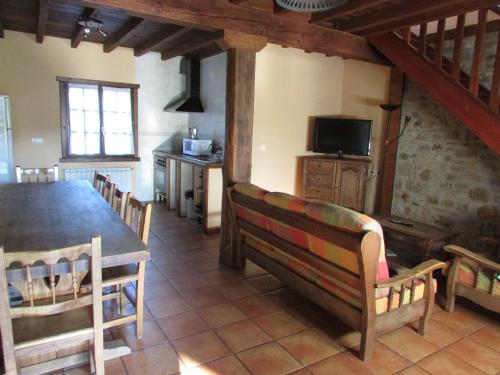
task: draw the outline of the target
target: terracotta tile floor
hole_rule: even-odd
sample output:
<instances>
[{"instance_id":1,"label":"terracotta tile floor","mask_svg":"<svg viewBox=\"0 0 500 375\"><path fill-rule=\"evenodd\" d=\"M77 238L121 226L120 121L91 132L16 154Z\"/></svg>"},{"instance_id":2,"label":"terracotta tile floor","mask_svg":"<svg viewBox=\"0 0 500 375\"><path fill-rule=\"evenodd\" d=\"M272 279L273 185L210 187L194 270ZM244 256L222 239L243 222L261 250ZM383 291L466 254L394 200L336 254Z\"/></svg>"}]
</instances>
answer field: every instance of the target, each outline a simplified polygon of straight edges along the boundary
<instances>
[{"instance_id":1,"label":"terracotta tile floor","mask_svg":"<svg viewBox=\"0 0 500 375\"><path fill-rule=\"evenodd\" d=\"M133 351L132 355L107 363L107 375L120 374L161 375L176 374L201 375L230 374L235 375L326 374L500 374L500 317L460 299L455 312L450 314L436 307L427 336L418 336L411 325L385 334L377 338L373 359L364 363L357 358L360 335L319 307L287 288L279 281L251 262L241 271L230 270L219 265L217 256L219 239L217 235L205 236L197 225L185 219L180 219L161 206L155 205L153 210L150 239L151 257L146 273L146 314L143 339L136 340L134 325L111 330L112 337L125 339ZM66 370L66 374L86 373L83 368Z\"/></svg>"}]
</instances>

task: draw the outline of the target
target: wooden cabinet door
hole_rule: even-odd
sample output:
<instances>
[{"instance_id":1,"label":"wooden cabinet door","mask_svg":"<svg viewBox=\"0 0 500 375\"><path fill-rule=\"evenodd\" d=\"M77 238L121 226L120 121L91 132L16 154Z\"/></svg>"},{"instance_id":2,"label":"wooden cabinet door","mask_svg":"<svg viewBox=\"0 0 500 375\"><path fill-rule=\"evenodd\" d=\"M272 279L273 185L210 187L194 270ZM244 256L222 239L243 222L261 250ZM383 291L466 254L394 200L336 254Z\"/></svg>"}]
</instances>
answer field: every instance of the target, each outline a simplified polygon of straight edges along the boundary
<instances>
[{"instance_id":1,"label":"wooden cabinet door","mask_svg":"<svg viewBox=\"0 0 500 375\"><path fill-rule=\"evenodd\" d=\"M345 162L337 162L335 175L334 196L333 203L345 207L358 211L364 211L364 184L366 172L366 168L364 164Z\"/></svg>"}]
</instances>

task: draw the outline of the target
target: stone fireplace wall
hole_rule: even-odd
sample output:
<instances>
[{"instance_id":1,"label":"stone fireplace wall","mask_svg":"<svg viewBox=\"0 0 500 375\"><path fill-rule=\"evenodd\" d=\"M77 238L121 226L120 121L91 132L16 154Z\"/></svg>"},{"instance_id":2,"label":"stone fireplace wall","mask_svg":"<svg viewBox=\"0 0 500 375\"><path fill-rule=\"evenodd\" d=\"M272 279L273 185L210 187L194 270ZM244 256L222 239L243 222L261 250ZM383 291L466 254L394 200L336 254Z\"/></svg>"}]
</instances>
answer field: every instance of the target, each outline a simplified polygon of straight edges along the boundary
<instances>
[{"instance_id":1,"label":"stone fireplace wall","mask_svg":"<svg viewBox=\"0 0 500 375\"><path fill-rule=\"evenodd\" d=\"M459 233L456 243L470 245L477 236L493 233L500 237L500 156L488 148L462 124L457 121L438 104L423 88L411 81L407 81L404 96L402 117L411 116L411 121L399 143L393 204L392 209L393 214L418 221L451 229Z\"/></svg>"}]
</instances>

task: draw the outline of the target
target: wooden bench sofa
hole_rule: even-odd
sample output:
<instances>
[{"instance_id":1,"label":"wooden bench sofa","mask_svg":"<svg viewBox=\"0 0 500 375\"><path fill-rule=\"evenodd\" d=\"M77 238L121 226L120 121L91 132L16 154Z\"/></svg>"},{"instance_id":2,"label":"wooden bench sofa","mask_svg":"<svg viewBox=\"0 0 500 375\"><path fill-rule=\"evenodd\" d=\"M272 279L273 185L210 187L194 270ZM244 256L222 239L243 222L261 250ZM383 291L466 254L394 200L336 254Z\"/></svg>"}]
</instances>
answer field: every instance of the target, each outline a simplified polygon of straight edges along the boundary
<instances>
[{"instance_id":1,"label":"wooden bench sofa","mask_svg":"<svg viewBox=\"0 0 500 375\"><path fill-rule=\"evenodd\" d=\"M360 358L366 361L372 354L375 335L419 319L419 333L424 335L434 303L435 283L431 273L446 266L443 262L429 260L404 274L390 278L385 256L382 230L378 222L367 216L336 205L304 200L284 193L269 192L252 184L237 184L227 190L236 228L238 252L243 257L247 258L277 277L289 286L329 311L354 329L361 332Z\"/></svg>"}]
</instances>

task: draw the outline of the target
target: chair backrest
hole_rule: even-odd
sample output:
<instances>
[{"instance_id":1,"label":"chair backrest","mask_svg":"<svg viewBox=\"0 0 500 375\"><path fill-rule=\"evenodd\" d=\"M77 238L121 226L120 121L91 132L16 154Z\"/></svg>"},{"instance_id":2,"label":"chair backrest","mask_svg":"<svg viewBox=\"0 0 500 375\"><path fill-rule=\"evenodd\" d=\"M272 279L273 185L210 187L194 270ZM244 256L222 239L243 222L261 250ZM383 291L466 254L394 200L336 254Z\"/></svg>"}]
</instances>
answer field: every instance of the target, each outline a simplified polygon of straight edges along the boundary
<instances>
[{"instance_id":1,"label":"chair backrest","mask_svg":"<svg viewBox=\"0 0 500 375\"><path fill-rule=\"evenodd\" d=\"M109 179L109 176L105 176L96 171L94 177L94 181L93 185L95 189L99 192L99 194L103 195L106 183Z\"/></svg>"},{"instance_id":2,"label":"chair backrest","mask_svg":"<svg viewBox=\"0 0 500 375\"><path fill-rule=\"evenodd\" d=\"M16 177L17 183L45 183L57 181L59 180L59 169L57 165L52 166L54 167L42 168L23 168L19 166L16 166Z\"/></svg>"},{"instance_id":3,"label":"chair backrest","mask_svg":"<svg viewBox=\"0 0 500 375\"><path fill-rule=\"evenodd\" d=\"M115 187L112 205L113 209L119 214L122 219L125 219L125 210L128 204L129 194L128 192L124 192L120 189L117 187Z\"/></svg>"},{"instance_id":4,"label":"chair backrest","mask_svg":"<svg viewBox=\"0 0 500 375\"><path fill-rule=\"evenodd\" d=\"M105 200L111 205L113 204L113 198L115 193L116 185L110 181L108 180L107 180L104 186L104 189L102 195Z\"/></svg>"},{"instance_id":5,"label":"chair backrest","mask_svg":"<svg viewBox=\"0 0 500 375\"><path fill-rule=\"evenodd\" d=\"M101 237L93 237L91 243L55 250L35 252L13 252L5 253L3 247L0 247L0 329L2 333L2 343L4 350L5 365L7 373L14 373L17 366L16 361L12 320L19 318L48 316L82 308L91 304L93 309L93 331L97 346L102 346L103 317L102 312L102 280ZM24 300L22 304L10 307L9 292L9 285L18 289ZM83 277L91 271L92 293L80 292L80 287ZM73 332L78 335L78 330Z\"/></svg>"},{"instance_id":6,"label":"chair backrest","mask_svg":"<svg viewBox=\"0 0 500 375\"><path fill-rule=\"evenodd\" d=\"M152 207L150 203L145 204L138 200L134 197L130 196L126 207L125 214L125 221L146 245L148 241L151 212Z\"/></svg>"}]
</instances>

